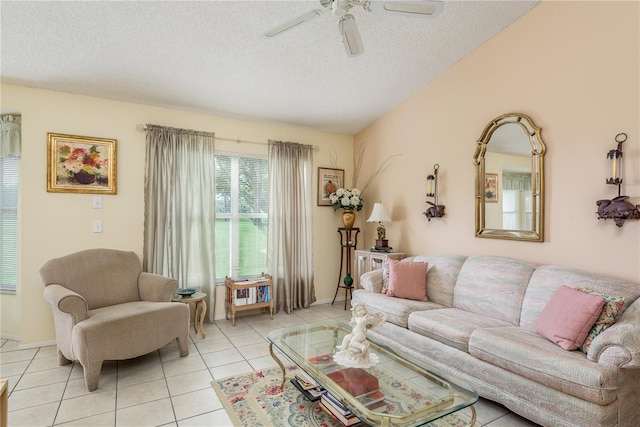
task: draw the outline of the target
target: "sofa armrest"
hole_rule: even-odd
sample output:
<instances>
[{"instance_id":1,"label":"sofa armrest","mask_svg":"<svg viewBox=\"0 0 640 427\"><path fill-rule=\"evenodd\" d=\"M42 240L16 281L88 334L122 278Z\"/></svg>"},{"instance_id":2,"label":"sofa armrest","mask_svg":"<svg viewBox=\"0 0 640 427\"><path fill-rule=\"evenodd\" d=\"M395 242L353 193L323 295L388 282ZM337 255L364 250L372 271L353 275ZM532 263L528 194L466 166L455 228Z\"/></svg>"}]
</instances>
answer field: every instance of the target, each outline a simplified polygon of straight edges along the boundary
<instances>
[{"instance_id":1,"label":"sofa armrest","mask_svg":"<svg viewBox=\"0 0 640 427\"><path fill-rule=\"evenodd\" d=\"M383 285L383 277L382 270L375 270L363 274L360 278L360 286L367 291L377 293L381 293Z\"/></svg>"},{"instance_id":2,"label":"sofa armrest","mask_svg":"<svg viewBox=\"0 0 640 427\"><path fill-rule=\"evenodd\" d=\"M88 304L85 298L78 294L60 285L50 284L45 287L44 294L45 299L51 304L54 310L68 314L72 317L74 325L88 318Z\"/></svg>"},{"instance_id":3,"label":"sofa armrest","mask_svg":"<svg viewBox=\"0 0 640 427\"><path fill-rule=\"evenodd\" d=\"M611 365L622 368L640 368L640 297L628 307L616 323L597 336L593 341L590 347L587 355L588 359L603 364Z\"/></svg>"},{"instance_id":4,"label":"sofa armrest","mask_svg":"<svg viewBox=\"0 0 640 427\"><path fill-rule=\"evenodd\" d=\"M150 273L142 272L138 279L138 287L141 301L166 302L170 302L172 296L178 288L178 284L176 280L168 277Z\"/></svg>"}]
</instances>

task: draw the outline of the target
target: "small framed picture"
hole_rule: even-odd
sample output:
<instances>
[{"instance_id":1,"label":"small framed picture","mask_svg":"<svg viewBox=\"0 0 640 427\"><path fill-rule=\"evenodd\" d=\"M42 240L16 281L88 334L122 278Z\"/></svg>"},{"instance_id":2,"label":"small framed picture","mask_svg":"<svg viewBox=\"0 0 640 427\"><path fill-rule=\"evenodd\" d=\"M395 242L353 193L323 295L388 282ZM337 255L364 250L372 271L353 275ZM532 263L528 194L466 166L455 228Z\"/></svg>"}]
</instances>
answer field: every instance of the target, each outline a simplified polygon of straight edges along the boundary
<instances>
[{"instance_id":1,"label":"small framed picture","mask_svg":"<svg viewBox=\"0 0 640 427\"><path fill-rule=\"evenodd\" d=\"M321 166L318 170L318 187L317 206L332 206L329 196L339 188L344 187L344 169L321 168Z\"/></svg>"},{"instance_id":2,"label":"small framed picture","mask_svg":"<svg viewBox=\"0 0 640 427\"><path fill-rule=\"evenodd\" d=\"M116 182L116 161L117 139L111 139L48 133L47 138L47 192L74 193L117 194Z\"/></svg>"},{"instance_id":3,"label":"small framed picture","mask_svg":"<svg viewBox=\"0 0 640 427\"><path fill-rule=\"evenodd\" d=\"M486 173L485 177L484 196L485 202L492 203L497 203L499 199L498 174Z\"/></svg>"}]
</instances>

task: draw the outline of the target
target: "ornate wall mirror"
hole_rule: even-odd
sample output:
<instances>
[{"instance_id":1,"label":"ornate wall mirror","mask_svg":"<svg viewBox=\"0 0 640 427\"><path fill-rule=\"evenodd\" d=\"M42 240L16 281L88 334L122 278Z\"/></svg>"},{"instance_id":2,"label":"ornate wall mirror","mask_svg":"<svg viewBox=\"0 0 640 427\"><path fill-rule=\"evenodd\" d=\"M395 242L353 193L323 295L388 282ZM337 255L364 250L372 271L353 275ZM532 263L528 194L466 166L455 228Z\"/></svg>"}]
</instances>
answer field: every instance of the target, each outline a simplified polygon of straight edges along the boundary
<instances>
[{"instance_id":1,"label":"ornate wall mirror","mask_svg":"<svg viewBox=\"0 0 640 427\"><path fill-rule=\"evenodd\" d=\"M527 115L516 113L508 113L494 119L484 129L477 143L474 159L476 167L476 189L475 193L476 223L476 237L533 241L543 241L544 195L544 156L546 147L541 137L541 131Z\"/></svg>"}]
</instances>

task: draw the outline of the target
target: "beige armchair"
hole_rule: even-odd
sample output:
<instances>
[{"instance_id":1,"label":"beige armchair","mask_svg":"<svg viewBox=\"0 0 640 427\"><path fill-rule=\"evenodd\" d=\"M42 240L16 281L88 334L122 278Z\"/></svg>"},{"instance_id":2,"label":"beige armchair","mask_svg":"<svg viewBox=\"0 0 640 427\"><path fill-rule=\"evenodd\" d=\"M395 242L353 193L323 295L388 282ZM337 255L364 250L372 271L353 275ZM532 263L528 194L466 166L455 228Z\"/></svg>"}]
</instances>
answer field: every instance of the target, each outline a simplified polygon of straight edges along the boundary
<instances>
[{"instance_id":1,"label":"beige armchair","mask_svg":"<svg viewBox=\"0 0 640 427\"><path fill-rule=\"evenodd\" d=\"M91 249L50 260L41 267L40 274L45 286L44 297L51 304L54 317L59 364L64 365L77 360L83 366L85 382L89 391L96 390L103 361L129 359L149 353L177 339L180 356L188 356L188 344L190 313L187 305L169 302L178 286L176 280L142 271L140 260L135 253L108 249Z\"/></svg>"}]
</instances>

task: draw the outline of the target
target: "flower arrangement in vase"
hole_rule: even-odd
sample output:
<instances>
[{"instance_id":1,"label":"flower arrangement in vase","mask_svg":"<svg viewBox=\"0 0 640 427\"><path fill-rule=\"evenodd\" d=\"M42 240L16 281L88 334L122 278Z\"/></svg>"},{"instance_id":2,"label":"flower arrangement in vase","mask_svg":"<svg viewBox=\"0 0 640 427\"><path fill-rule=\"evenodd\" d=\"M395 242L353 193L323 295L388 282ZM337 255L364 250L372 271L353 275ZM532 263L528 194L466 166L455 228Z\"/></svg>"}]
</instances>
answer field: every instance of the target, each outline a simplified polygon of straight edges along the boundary
<instances>
[{"instance_id":1,"label":"flower arrangement in vase","mask_svg":"<svg viewBox=\"0 0 640 427\"><path fill-rule=\"evenodd\" d=\"M358 211L362 209L363 205L363 201L360 197L361 194L359 189L355 188L351 189L339 188L329 196L331 202L334 210L334 212L341 208L345 210Z\"/></svg>"},{"instance_id":2,"label":"flower arrangement in vase","mask_svg":"<svg viewBox=\"0 0 640 427\"><path fill-rule=\"evenodd\" d=\"M360 197L360 190L356 188L351 189L339 188L329 196L331 202L334 210L342 209L344 210L342 219L344 226L348 229L352 228L355 221L355 215L354 211L360 211L363 206L363 201Z\"/></svg>"}]
</instances>

